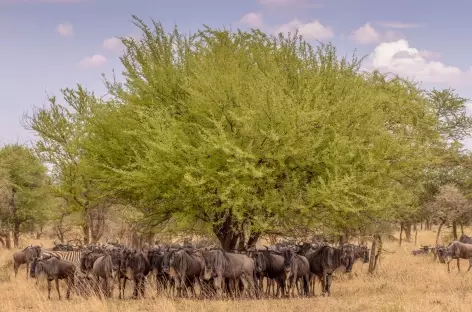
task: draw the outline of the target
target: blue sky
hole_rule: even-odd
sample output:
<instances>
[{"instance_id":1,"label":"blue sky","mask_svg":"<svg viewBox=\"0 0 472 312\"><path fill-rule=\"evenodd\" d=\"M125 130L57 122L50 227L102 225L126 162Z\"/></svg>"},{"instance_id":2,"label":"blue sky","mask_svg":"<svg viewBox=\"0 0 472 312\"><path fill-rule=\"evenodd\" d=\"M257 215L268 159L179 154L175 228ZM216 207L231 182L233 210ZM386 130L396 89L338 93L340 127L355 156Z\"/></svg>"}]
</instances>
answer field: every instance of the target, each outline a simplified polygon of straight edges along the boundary
<instances>
[{"instance_id":1,"label":"blue sky","mask_svg":"<svg viewBox=\"0 0 472 312\"><path fill-rule=\"evenodd\" d=\"M111 75L113 69L120 73L121 67L119 62L120 46L113 36L138 35L137 29L130 22L132 13L147 21L151 18L161 22L170 30L176 23L182 31L194 31L204 24L214 27L249 28L256 27L272 33L292 31L297 27L307 40L332 41L341 54L350 54L356 49L359 56L369 55L365 65L411 77L421 81L425 87L453 87L462 96L472 98L472 76L470 52L472 21L469 15L472 8L472 2L460 1L450 2L435 0L424 1L346 0L243 0L237 1L211 0L0 0L0 143L25 143L35 137L23 128L20 122L21 115L36 106L45 105L47 94L58 95L60 88L74 86L79 82L102 95L105 91L100 73ZM466 145L472 149L472 139Z\"/></svg>"}]
</instances>

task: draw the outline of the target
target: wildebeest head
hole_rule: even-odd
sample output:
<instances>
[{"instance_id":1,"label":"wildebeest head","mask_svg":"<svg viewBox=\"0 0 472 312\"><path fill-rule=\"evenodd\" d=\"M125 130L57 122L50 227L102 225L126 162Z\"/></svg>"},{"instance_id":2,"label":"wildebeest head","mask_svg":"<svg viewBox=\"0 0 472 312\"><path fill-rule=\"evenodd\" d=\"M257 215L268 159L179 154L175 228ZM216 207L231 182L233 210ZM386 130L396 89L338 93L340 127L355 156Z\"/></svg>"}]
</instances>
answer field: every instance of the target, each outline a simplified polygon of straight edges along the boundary
<instances>
[{"instance_id":1,"label":"wildebeest head","mask_svg":"<svg viewBox=\"0 0 472 312\"><path fill-rule=\"evenodd\" d=\"M30 266L30 277L34 278L39 277L40 274L43 270L43 262L41 261L45 260L39 257L35 257L32 262Z\"/></svg>"},{"instance_id":2,"label":"wildebeest head","mask_svg":"<svg viewBox=\"0 0 472 312\"><path fill-rule=\"evenodd\" d=\"M293 259L295 255L295 251L293 249L289 248L285 249L282 254L284 259L284 270L286 278L287 278L291 275L292 271L292 265Z\"/></svg>"},{"instance_id":3,"label":"wildebeest head","mask_svg":"<svg viewBox=\"0 0 472 312\"><path fill-rule=\"evenodd\" d=\"M352 248L348 248L343 246L339 248L340 252L340 256L341 264L345 266L346 270L345 273L348 273L352 271L352 267L354 263L355 257L354 250L353 252Z\"/></svg>"},{"instance_id":4,"label":"wildebeest head","mask_svg":"<svg viewBox=\"0 0 472 312\"><path fill-rule=\"evenodd\" d=\"M450 253L447 248L443 247L437 247L436 251L438 258L440 262L440 263L444 263L449 262L449 261L451 257Z\"/></svg>"},{"instance_id":5,"label":"wildebeest head","mask_svg":"<svg viewBox=\"0 0 472 312\"><path fill-rule=\"evenodd\" d=\"M252 257L254 261L255 267L256 272L261 273L261 272L265 272L267 267L266 259L263 251L259 251L252 254ZM266 252L268 253L268 251L264 251Z\"/></svg>"},{"instance_id":6,"label":"wildebeest head","mask_svg":"<svg viewBox=\"0 0 472 312\"><path fill-rule=\"evenodd\" d=\"M162 263L162 270L165 274L169 274L170 267L171 263L171 258L174 252L174 250L167 249L163 254Z\"/></svg>"},{"instance_id":7,"label":"wildebeest head","mask_svg":"<svg viewBox=\"0 0 472 312\"><path fill-rule=\"evenodd\" d=\"M370 259L369 255L369 251L370 251L367 245L361 245L359 248L360 255L362 256L363 260L364 263L368 263Z\"/></svg>"}]
</instances>

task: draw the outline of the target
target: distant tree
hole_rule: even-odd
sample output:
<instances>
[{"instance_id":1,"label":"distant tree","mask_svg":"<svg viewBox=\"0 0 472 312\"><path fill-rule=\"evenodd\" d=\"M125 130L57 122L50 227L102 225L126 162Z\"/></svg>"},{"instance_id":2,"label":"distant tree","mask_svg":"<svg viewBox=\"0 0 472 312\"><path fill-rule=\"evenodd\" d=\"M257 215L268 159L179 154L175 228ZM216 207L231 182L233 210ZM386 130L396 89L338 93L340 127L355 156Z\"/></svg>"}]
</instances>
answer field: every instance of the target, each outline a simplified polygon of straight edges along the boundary
<instances>
[{"instance_id":1,"label":"distant tree","mask_svg":"<svg viewBox=\"0 0 472 312\"><path fill-rule=\"evenodd\" d=\"M0 148L0 170L2 177L0 177L2 193L0 206L2 211L1 216L2 220L2 224L8 224L13 233L13 242L15 247L19 247L19 238L22 231L31 229L35 222L42 222L44 219L44 214L49 197L47 192L48 178L46 174L46 168L29 148L19 145L8 145Z\"/></svg>"}]
</instances>

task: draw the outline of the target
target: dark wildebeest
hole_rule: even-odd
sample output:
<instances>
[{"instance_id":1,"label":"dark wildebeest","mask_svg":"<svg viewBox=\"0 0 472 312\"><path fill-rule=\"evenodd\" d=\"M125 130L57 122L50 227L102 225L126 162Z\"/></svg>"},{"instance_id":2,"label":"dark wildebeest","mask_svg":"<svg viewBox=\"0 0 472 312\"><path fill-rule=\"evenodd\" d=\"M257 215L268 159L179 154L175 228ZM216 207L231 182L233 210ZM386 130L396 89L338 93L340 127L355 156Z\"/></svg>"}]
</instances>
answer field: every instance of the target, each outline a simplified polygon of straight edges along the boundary
<instances>
[{"instance_id":1,"label":"dark wildebeest","mask_svg":"<svg viewBox=\"0 0 472 312\"><path fill-rule=\"evenodd\" d=\"M70 299L70 293L71 289L74 284L74 277L76 269L76 266L71 262L53 257L47 258L34 258L34 259L31 265L30 276L33 278L38 277L42 273L46 275L48 283L48 299L50 299L51 285L51 281L54 280L56 285L56 289L60 300L61 296L59 288L59 279L66 279L67 287L66 299Z\"/></svg>"},{"instance_id":2,"label":"dark wildebeest","mask_svg":"<svg viewBox=\"0 0 472 312\"><path fill-rule=\"evenodd\" d=\"M263 278L266 277L267 279L267 289L266 294L270 296L271 287L274 283L273 282L277 283L277 293L273 290L274 295L278 296L280 292L283 293L285 292L284 265L284 258L280 255L270 251L266 247L266 250L258 250L251 255L254 260L255 266L255 273L256 281L258 281L257 285L260 292L263 292Z\"/></svg>"},{"instance_id":3,"label":"dark wildebeest","mask_svg":"<svg viewBox=\"0 0 472 312\"><path fill-rule=\"evenodd\" d=\"M214 286L218 296L222 295L223 284L227 278L229 283L237 286L240 280L242 283L244 294L245 290L251 297L254 290L254 276L255 272L254 267L254 260L245 255L239 254L228 253L221 249L214 249L216 250L203 251L203 255L205 262L205 266L204 279L208 280L214 277ZM232 292L230 288L230 293Z\"/></svg>"},{"instance_id":4,"label":"dark wildebeest","mask_svg":"<svg viewBox=\"0 0 472 312\"><path fill-rule=\"evenodd\" d=\"M306 257L297 254L290 248L283 252L284 264L285 280L285 284L288 285L287 294L289 296L293 296L296 285L298 290L298 281L302 280L303 284L303 288L302 295L309 296L310 269L308 261Z\"/></svg>"},{"instance_id":5,"label":"dark wildebeest","mask_svg":"<svg viewBox=\"0 0 472 312\"><path fill-rule=\"evenodd\" d=\"M450 263L453 259L457 259L457 264L458 272L460 272L460 259L469 259L469 266L466 272L470 270L472 266L472 245L464 243L457 241L453 241L448 247L444 248L438 249L438 257L442 263L447 263L448 267L448 272L450 272Z\"/></svg>"},{"instance_id":6,"label":"dark wildebeest","mask_svg":"<svg viewBox=\"0 0 472 312\"><path fill-rule=\"evenodd\" d=\"M82 254L81 265L81 271L88 275L92 273L93 278L97 286L100 284L100 279L103 279L102 291L107 297L111 297L113 286L112 288L113 276L113 266L112 257L105 251L100 252L85 252Z\"/></svg>"},{"instance_id":7,"label":"dark wildebeest","mask_svg":"<svg viewBox=\"0 0 472 312\"><path fill-rule=\"evenodd\" d=\"M350 257L350 261L353 263L359 259L363 259L363 263L368 263L369 261L369 248L365 245L360 245L360 246L349 243L345 244L341 247L347 251L347 256Z\"/></svg>"},{"instance_id":8,"label":"dark wildebeest","mask_svg":"<svg viewBox=\"0 0 472 312\"><path fill-rule=\"evenodd\" d=\"M42 246L32 246L32 245L27 247L20 251L16 251L13 255L13 265L15 276L16 277L20 266L23 264L26 264L26 278L28 279L30 263L35 259L33 258L39 257L41 253L41 250Z\"/></svg>"},{"instance_id":9,"label":"dark wildebeest","mask_svg":"<svg viewBox=\"0 0 472 312\"><path fill-rule=\"evenodd\" d=\"M122 253L122 260L123 270L124 274L127 279L134 280L135 284L133 294L133 299L137 299L140 292L142 297L144 297L145 287L145 278L151 270L151 267L146 256L145 256L143 252L137 251L124 250Z\"/></svg>"},{"instance_id":10,"label":"dark wildebeest","mask_svg":"<svg viewBox=\"0 0 472 312\"><path fill-rule=\"evenodd\" d=\"M188 285L191 289L192 295L196 297L195 288L195 283L199 284L200 288L202 288L200 281L200 277L203 277L205 262L201 254L182 249L173 253L170 258L169 265L170 263L170 268L169 273L170 277L174 279L175 286L177 291L177 296L182 297L182 291L187 289L186 288Z\"/></svg>"},{"instance_id":11,"label":"dark wildebeest","mask_svg":"<svg viewBox=\"0 0 472 312\"><path fill-rule=\"evenodd\" d=\"M157 295L159 295L160 290L166 290L169 282L172 282L169 276L168 264L166 273L163 269L164 251L161 251L160 248L152 248L148 253L148 260L155 275ZM170 260L170 255L167 259Z\"/></svg>"},{"instance_id":12,"label":"dark wildebeest","mask_svg":"<svg viewBox=\"0 0 472 312\"><path fill-rule=\"evenodd\" d=\"M351 272L353 263L352 250L348 249L331 247L332 246L323 246L317 250L306 255L308 261L310 266L310 271L321 280L322 286L322 294L330 296L330 289L332 281L332 273L338 268L342 266L346 267L346 272ZM313 295L315 294L314 287L312 288Z\"/></svg>"}]
</instances>

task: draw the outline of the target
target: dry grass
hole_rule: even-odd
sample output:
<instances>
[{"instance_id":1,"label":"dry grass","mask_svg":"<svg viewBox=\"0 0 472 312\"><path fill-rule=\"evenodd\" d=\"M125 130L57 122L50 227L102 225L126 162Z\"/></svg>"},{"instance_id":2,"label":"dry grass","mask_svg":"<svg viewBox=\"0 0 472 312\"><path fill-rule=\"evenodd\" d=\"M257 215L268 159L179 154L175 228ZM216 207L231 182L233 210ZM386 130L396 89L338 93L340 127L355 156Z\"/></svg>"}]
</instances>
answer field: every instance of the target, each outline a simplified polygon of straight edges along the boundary
<instances>
[{"instance_id":1,"label":"dry grass","mask_svg":"<svg viewBox=\"0 0 472 312\"><path fill-rule=\"evenodd\" d=\"M341 280L334 280L332 288L332 294L330 298L317 297L313 298L288 300L284 299L227 301L171 300L156 296L153 288L148 287L147 300L121 300L115 299L102 301L94 298L85 299L73 294L71 301L59 301L53 287L52 300L47 300L47 291L45 282L41 282L39 286L35 286L32 280L26 280L24 267L21 268L18 277L14 279L11 264L11 251L0 250L0 311L91 311L216 311L325 311L329 310L338 312L351 311L442 311L471 311L472 287L472 272L465 274L468 262L462 261L460 275L455 268L449 275L444 265L433 263L431 258L410 256L410 251L416 247L407 243L400 247L395 242L385 244L385 249L396 253L385 254L381 261L378 273L373 277L366 274L367 266L357 262L352 274L342 276ZM418 232L418 244L432 244L434 240L434 232ZM321 290L317 288L317 295Z\"/></svg>"}]
</instances>

